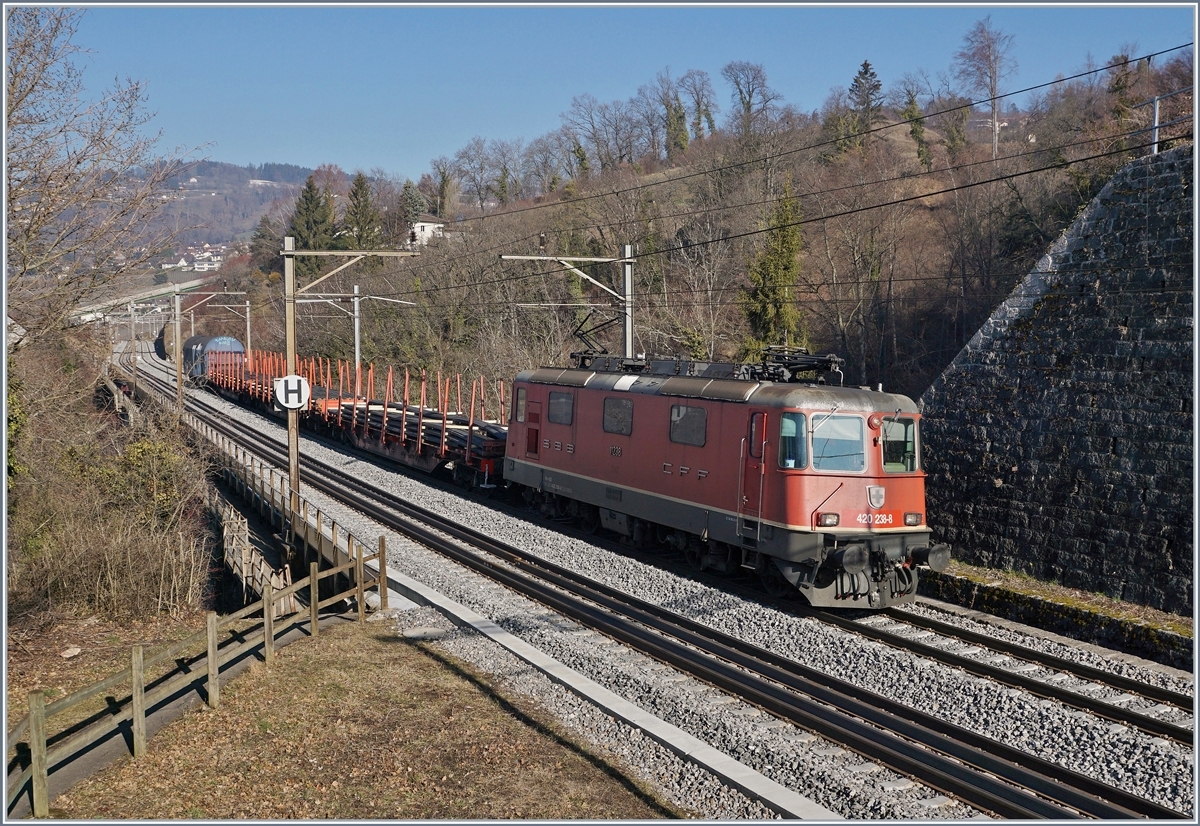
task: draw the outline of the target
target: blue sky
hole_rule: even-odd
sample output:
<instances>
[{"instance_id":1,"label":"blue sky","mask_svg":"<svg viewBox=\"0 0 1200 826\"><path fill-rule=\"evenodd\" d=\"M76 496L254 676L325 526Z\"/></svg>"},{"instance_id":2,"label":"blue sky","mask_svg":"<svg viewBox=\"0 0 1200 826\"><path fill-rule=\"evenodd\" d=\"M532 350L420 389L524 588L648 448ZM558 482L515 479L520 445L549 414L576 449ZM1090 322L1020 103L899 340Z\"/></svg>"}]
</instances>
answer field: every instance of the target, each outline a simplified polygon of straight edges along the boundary
<instances>
[{"instance_id":1,"label":"blue sky","mask_svg":"<svg viewBox=\"0 0 1200 826\"><path fill-rule=\"evenodd\" d=\"M474 137L529 140L558 128L574 96L590 93L601 101L630 98L665 67L676 77L693 68L709 72L722 110L729 109L729 91L719 69L734 59L763 64L770 84L787 102L806 112L819 108L833 87L848 87L863 60L869 60L887 90L906 73L924 70L932 77L948 71L969 27L989 14L994 26L1013 37L1017 72L1006 82L1012 91L1103 64L1127 45L1146 55L1194 41L1195 6L1182 4L1076 5L852 5L836 6L759 5L576 6L89 6L74 41L88 50L85 78L97 90L118 77L145 80L162 147L201 147L196 156L239 164L277 162L309 166L333 162L350 172L378 168L416 180L435 156L452 154Z\"/></svg>"}]
</instances>

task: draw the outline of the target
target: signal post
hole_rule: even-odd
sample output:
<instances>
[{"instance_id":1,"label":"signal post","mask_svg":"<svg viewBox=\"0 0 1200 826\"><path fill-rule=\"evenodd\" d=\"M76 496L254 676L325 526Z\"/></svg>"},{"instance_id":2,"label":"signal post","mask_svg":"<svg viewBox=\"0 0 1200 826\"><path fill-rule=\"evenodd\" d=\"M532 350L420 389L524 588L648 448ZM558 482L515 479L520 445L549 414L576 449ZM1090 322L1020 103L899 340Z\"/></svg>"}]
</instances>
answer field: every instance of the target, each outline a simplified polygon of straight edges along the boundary
<instances>
[{"instance_id":1,"label":"signal post","mask_svg":"<svg viewBox=\"0 0 1200 826\"><path fill-rule=\"evenodd\" d=\"M283 381L292 380L288 387L300 387L308 383L297 374L296 331L296 297L327 278L367 257L418 257L418 252L385 250L296 250L294 237L286 236L281 253L284 261L285 313L285 354L287 375ZM288 407L287 427L288 432L289 476L289 507L293 515L299 511L300 472L299 465L299 409L303 404L294 408ZM295 256L350 256L351 260L339 266L302 288L297 288L295 269Z\"/></svg>"}]
</instances>

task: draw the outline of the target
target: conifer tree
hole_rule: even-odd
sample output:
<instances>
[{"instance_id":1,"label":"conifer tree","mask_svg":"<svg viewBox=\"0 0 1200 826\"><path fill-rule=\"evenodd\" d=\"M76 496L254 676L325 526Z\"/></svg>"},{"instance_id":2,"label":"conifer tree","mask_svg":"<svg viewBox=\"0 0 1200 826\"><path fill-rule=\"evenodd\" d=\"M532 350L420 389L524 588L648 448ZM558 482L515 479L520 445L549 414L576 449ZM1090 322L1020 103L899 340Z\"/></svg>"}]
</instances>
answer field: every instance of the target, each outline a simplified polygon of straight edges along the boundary
<instances>
[{"instance_id":1,"label":"conifer tree","mask_svg":"<svg viewBox=\"0 0 1200 826\"><path fill-rule=\"evenodd\" d=\"M359 172L353 180L349 194L344 221L343 231L340 235L346 249L368 250L377 248L381 242L382 234L382 221L379 212L374 203L369 182L365 174Z\"/></svg>"},{"instance_id":2,"label":"conifer tree","mask_svg":"<svg viewBox=\"0 0 1200 826\"><path fill-rule=\"evenodd\" d=\"M799 272L798 256L803 246L798 222L802 218L798 201L793 195L790 180L785 182L784 191L776 205L764 246L751 264L748 275L751 287L742 291L741 302L752 335L743 343L741 358L752 360L760 359L765 348L772 345L808 346L800 333L801 314L794 299Z\"/></svg>"},{"instance_id":3,"label":"conifer tree","mask_svg":"<svg viewBox=\"0 0 1200 826\"><path fill-rule=\"evenodd\" d=\"M268 275L273 272L282 273L283 267L282 257L280 253L282 246L282 236L277 226L273 223L268 215L263 215L251 238L250 245L251 263L261 272Z\"/></svg>"},{"instance_id":4,"label":"conifer tree","mask_svg":"<svg viewBox=\"0 0 1200 826\"><path fill-rule=\"evenodd\" d=\"M406 180L400 195L400 205L403 210L406 227L410 228L418 222L422 213L426 211L428 206L425 197L411 180Z\"/></svg>"},{"instance_id":5,"label":"conifer tree","mask_svg":"<svg viewBox=\"0 0 1200 826\"><path fill-rule=\"evenodd\" d=\"M333 248L335 227L332 203L328 195L317 187L314 177L310 174L298 199L290 224L297 249L321 250ZM321 267L320 258L311 256L300 256L295 259L296 272L299 277L311 276L317 273Z\"/></svg>"},{"instance_id":6,"label":"conifer tree","mask_svg":"<svg viewBox=\"0 0 1200 826\"><path fill-rule=\"evenodd\" d=\"M854 133L853 141L856 146L864 146L867 136L863 134L879 123L882 118L882 84L868 61L864 61L849 88L850 101L853 114L852 129Z\"/></svg>"}]
</instances>

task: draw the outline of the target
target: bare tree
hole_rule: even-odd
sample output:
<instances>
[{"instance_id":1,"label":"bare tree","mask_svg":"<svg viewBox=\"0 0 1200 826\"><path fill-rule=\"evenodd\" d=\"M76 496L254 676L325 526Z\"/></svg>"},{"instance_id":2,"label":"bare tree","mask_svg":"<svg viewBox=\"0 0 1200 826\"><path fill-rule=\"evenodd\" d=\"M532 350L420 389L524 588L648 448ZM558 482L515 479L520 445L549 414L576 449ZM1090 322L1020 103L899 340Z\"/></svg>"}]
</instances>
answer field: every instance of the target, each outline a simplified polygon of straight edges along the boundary
<instances>
[{"instance_id":1,"label":"bare tree","mask_svg":"<svg viewBox=\"0 0 1200 826\"><path fill-rule=\"evenodd\" d=\"M617 101L601 104L591 93L574 97L570 110L563 115L564 124L584 141L599 162L601 173L612 170L624 163L631 163L638 154L638 132L632 103Z\"/></svg>"},{"instance_id":2,"label":"bare tree","mask_svg":"<svg viewBox=\"0 0 1200 826\"><path fill-rule=\"evenodd\" d=\"M456 171L463 182L465 192L470 193L475 199L481 212L483 211L493 177L493 170L485 139L477 135L469 141L467 145L456 152L453 160Z\"/></svg>"},{"instance_id":3,"label":"bare tree","mask_svg":"<svg viewBox=\"0 0 1200 826\"><path fill-rule=\"evenodd\" d=\"M142 134L151 117L145 110L145 90L142 82L117 83L95 100L85 99L82 72L75 60L84 51L72 42L83 10L46 7L11 7L6 10L7 43L6 108L7 241L6 282L8 308L33 338L64 326L73 310L94 299L102 289L172 247L178 231L154 219L167 201L162 197L167 183L185 169L180 153L158 158L153 152L159 136Z\"/></svg>"},{"instance_id":4,"label":"bare tree","mask_svg":"<svg viewBox=\"0 0 1200 826\"><path fill-rule=\"evenodd\" d=\"M715 100L715 95L708 74L701 70L691 69L678 80L678 89L687 96L690 105L692 137L697 140L705 137L704 129L706 124L710 135L716 132L714 114L719 108Z\"/></svg>"},{"instance_id":5,"label":"bare tree","mask_svg":"<svg viewBox=\"0 0 1200 826\"><path fill-rule=\"evenodd\" d=\"M736 109L730 115L739 135L744 138L756 133L763 125L774 108L775 102L783 98L768 86L766 73L762 65L743 61L734 61L725 65L720 72L733 88L732 99Z\"/></svg>"},{"instance_id":6,"label":"bare tree","mask_svg":"<svg viewBox=\"0 0 1200 826\"><path fill-rule=\"evenodd\" d=\"M511 140L491 140L487 148L487 161L493 177L488 186L488 191L495 196L502 207L522 198L523 178L522 161L525 151L524 142L522 138Z\"/></svg>"},{"instance_id":7,"label":"bare tree","mask_svg":"<svg viewBox=\"0 0 1200 826\"><path fill-rule=\"evenodd\" d=\"M553 134L538 137L531 141L525 149L522 161L525 177L530 182L534 195L545 195L554 192L563 181L564 165L558 146Z\"/></svg>"},{"instance_id":8,"label":"bare tree","mask_svg":"<svg viewBox=\"0 0 1200 826\"><path fill-rule=\"evenodd\" d=\"M440 156L430 161L430 165L433 172L431 179L431 192L425 193L435 208L437 216L445 219L450 217L458 208L458 196L461 186L461 175L454 161L444 156Z\"/></svg>"},{"instance_id":9,"label":"bare tree","mask_svg":"<svg viewBox=\"0 0 1200 826\"><path fill-rule=\"evenodd\" d=\"M669 74L665 77L661 72L655 83L644 85L638 88L638 93L630 102L630 107L640 133L639 142L647 147L649 153L657 159L661 159L664 145L665 113L670 101L663 103L663 82L670 84Z\"/></svg>"},{"instance_id":10,"label":"bare tree","mask_svg":"<svg viewBox=\"0 0 1200 826\"><path fill-rule=\"evenodd\" d=\"M382 235L381 242L386 245L396 245L405 242L407 228L405 211L401 202L401 192L404 182L397 176L379 167L373 167L369 173L373 200L380 212Z\"/></svg>"},{"instance_id":11,"label":"bare tree","mask_svg":"<svg viewBox=\"0 0 1200 826\"><path fill-rule=\"evenodd\" d=\"M989 15L976 23L964 38L964 48L955 54L955 76L970 94L986 96L990 105L993 159L998 156L1001 83L1016 71L1017 64L1011 53L1014 45L1014 37L992 26Z\"/></svg>"}]
</instances>

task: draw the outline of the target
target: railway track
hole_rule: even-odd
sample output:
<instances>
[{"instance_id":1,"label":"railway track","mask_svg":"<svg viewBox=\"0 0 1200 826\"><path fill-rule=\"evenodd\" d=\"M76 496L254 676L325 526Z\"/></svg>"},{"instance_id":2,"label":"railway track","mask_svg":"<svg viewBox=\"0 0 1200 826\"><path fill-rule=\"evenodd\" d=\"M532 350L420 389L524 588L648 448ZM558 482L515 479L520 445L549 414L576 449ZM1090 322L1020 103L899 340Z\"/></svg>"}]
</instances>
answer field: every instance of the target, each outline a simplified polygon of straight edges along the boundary
<instances>
[{"instance_id":1,"label":"railway track","mask_svg":"<svg viewBox=\"0 0 1200 826\"><path fill-rule=\"evenodd\" d=\"M1031 693L1146 732L1192 746L1195 738L1190 712L1195 701L1192 696L1134 680L1100 669L909 612L891 609L869 618L856 620L823 612L816 614L824 621L848 631ZM1123 703L1139 700L1159 704L1153 709L1168 713L1189 712L1187 718L1179 721L1155 718L1144 709L1124 708ZM966 650L950 651L934 643L934 635L940 635L941 642L958 641L967 644ZM1089 696L1086 691L1097 687L1119 692L1117 697L1102 698ZM1084 686L1059 684L1069 678L1084 682ZM902 627L911 633L901 633L897 627L879 627L884 623Z\"/></svg>"},{"instance_id":2,"label":"railway track","mask_svg":"<svg viewBox=\"0 0 1200 826\"><path fill-rule=\"evenodd\" d=\"M1005 817L1037 818L1112 817L1181 818L1179 813L939 720L928 715L780 657L544 561L377 490L341 472L304 457L305 482L467 566L633 648L837 742L877 762L983 810ZM261 443L261 435L219 416L209 424L237 441L245 437L257 443L254 450L271 463L286 464L282 446Z\"/></svg>"}]
</instances>

